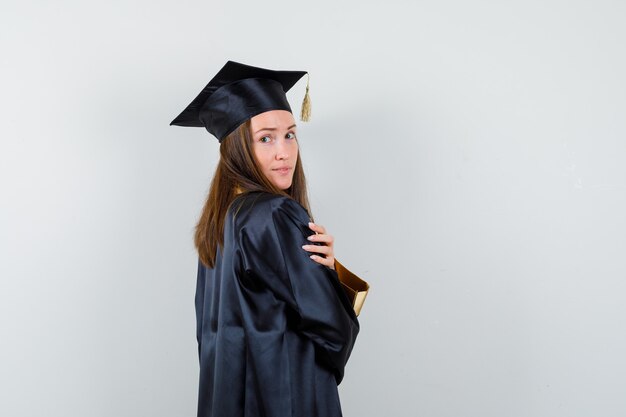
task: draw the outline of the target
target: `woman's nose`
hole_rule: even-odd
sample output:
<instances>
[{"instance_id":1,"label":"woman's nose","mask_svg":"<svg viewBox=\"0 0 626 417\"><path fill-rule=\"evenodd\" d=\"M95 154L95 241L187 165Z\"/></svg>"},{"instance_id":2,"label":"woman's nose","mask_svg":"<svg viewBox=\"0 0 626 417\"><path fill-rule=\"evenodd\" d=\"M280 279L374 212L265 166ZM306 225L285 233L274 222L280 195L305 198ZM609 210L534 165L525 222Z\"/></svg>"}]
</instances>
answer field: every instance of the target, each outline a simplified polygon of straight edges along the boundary
<instances>
[{"instance_id":1,"label":"woman's nose","mask_svg":"<svg viewBox=\"0 0 626 417\"><path fill-rule=\"evenodd\" d=\"M287 159L289 157L287 145L284 140L280 140L277 142L276 153L276 159L281 160Z\"/></svg>"}]
</instances>

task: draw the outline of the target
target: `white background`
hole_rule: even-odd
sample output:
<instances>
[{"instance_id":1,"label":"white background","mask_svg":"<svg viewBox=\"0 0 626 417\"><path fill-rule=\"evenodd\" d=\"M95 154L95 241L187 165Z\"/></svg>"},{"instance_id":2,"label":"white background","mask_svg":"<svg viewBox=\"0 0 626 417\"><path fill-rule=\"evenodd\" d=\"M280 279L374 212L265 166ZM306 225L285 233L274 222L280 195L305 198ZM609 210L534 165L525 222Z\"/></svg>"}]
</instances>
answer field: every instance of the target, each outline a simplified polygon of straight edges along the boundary
<instances>
[{"instance_id":1,"label":"white background","mask_svg":"<svg viewBox=\"0 0 626 417\"><path fill-rule=\"evenodd\" d=\"M372 289L360 318L362 329L340 389L345 416L509 417L520 416L626 416L626 215L626 111L625 3L618 1L260 1L4 1L0 7L0 350L0 416L54 416L193 416L196 412L198 370L193 303L197 267L192 235L218 156L218 142L203 129L172 127L168 125L228 59L274 69L307 70L311 72L312 121L299 127L301 150L309 180L314 217L336 237L336 255L346 266L370 282ZM306 85L302 80L288 94L296 113Z\"/></svg>"}]
</instances>

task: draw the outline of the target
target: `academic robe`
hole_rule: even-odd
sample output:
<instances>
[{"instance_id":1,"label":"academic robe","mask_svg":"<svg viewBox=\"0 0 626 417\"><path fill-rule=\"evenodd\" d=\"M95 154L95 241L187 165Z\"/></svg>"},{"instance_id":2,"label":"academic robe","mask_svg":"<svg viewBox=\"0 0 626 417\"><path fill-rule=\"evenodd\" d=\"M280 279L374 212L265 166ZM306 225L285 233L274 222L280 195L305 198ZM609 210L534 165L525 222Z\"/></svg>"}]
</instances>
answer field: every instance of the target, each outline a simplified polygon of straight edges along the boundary
<instances>
[{"instance_id":1,"label":"academic robe","mask_svg":"<svg viewBox=\"0 0 626 417\"><path fill-rule=\"evenodd\" d=\"M314 233L308 226L309 218L305 209L291 198L263 192L255 192L239 195L229 209L225 224L223 250L218 249L215 267L211 269L199 262L196 295L197 335L200 365L198 417L338 417L342 415L337 387L344 375L344 370L359 330L359 323L352 307L339 282L335 271L310 259L310 253L302 249L302 245L312 243L305 238Z\"/></svg>"}]
</instances>

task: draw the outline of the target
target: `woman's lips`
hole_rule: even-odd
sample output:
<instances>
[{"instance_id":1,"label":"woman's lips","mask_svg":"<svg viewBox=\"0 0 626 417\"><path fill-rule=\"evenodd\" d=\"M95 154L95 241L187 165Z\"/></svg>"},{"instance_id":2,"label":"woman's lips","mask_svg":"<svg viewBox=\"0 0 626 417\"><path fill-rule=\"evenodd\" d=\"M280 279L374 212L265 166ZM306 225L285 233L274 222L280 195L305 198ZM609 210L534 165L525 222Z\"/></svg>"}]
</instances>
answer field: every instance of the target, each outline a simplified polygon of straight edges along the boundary
<instances>
[{"instance_id":1,"label":"woman's lips","mask_svg":"<svg viewBox=\"0 0 626 417\"><path fill-rule=\"evenodd\" d=\"M287 167L284 167L280 168L276 168L272 170L279 173L283 175L288 173L289 172L291 168Z\"/></svg>"}]
</instances>

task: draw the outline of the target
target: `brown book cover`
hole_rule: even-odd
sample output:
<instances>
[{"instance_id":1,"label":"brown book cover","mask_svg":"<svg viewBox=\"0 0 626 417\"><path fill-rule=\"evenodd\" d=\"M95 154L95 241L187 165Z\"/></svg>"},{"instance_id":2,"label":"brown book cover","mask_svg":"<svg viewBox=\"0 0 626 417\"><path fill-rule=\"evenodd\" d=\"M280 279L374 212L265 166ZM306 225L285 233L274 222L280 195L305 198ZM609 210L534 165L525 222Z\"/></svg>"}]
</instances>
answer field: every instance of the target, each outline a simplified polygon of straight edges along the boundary
<instances>
[{"instance_id":1,"label":"brown book cover","mask_svg":"<svg viewBox=\"0 0 626 417\"><path fill-rule=\"evenodd\" d=\"M369 284L347 269L335 258L335 269L346 294L351 301L355 312L357 316L359 315L369 290Z\"/></svg>"}]
</instances>

